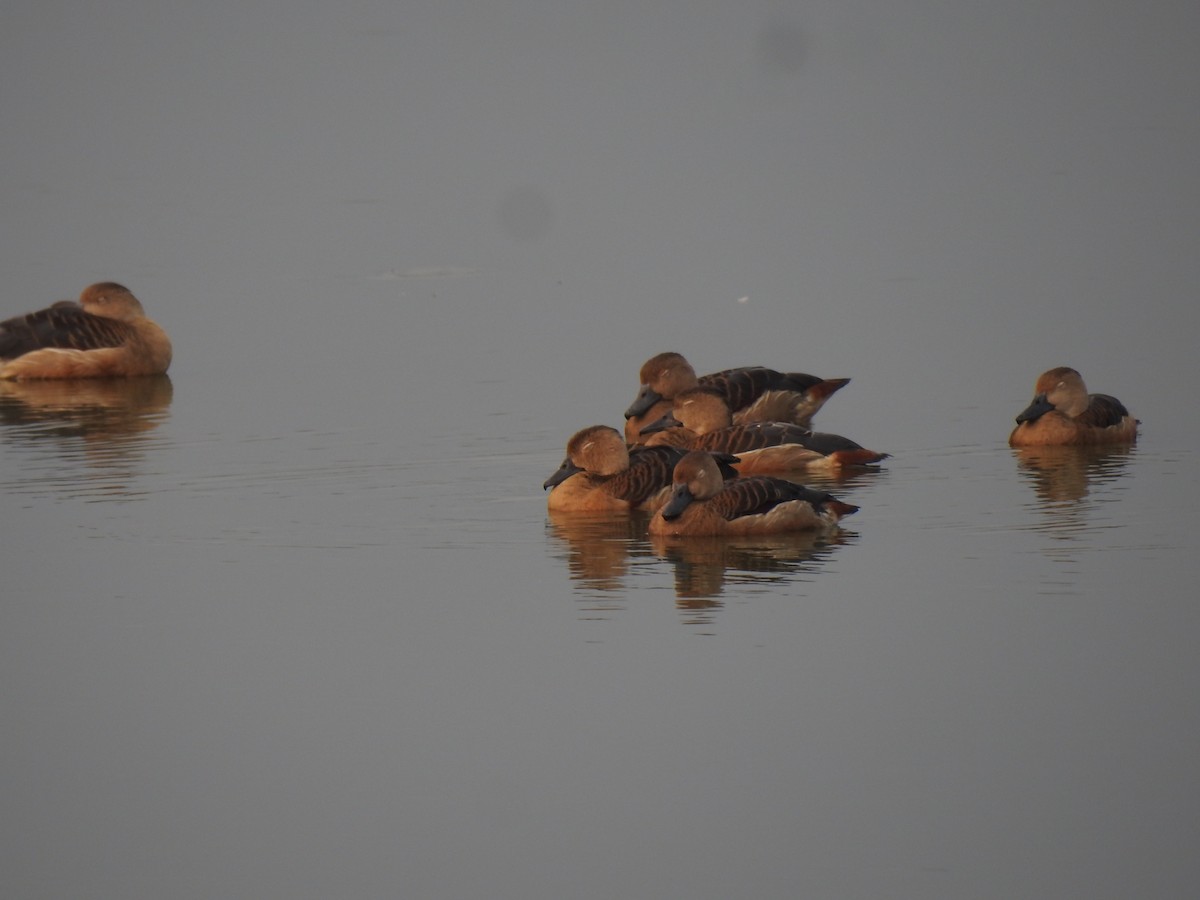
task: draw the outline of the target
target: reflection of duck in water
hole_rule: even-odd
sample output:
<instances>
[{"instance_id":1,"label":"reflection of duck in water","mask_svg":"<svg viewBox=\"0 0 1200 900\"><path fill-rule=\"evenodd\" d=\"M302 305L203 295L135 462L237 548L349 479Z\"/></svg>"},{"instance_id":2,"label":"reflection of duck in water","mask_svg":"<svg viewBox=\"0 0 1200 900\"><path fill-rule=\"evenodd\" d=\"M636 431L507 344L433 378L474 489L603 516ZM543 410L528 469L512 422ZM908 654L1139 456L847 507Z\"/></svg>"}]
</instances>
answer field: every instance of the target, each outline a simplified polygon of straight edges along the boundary
<instances>
[{"instance_id":1,"label":"reflection of duck in water","mask_svg":"<svg viewBox=\"0 0 1200 900\"><path fill-rule=\"evenodd\" d=\"M1079 372L1069 367L1059 367L1047 371L1038 378L1032 403L1016 417L1017 426L1010 435L1009 442L1013 447L1131 443L1136 440L1138 422L1117 398L1104 394L1089 394Z\"/></svg>"},{"instance_id":2,"label":"reflection of duck in water","mask_svg":"<svg viewBox=\"0 0 1200 900\"><path fill-rule=\"evenodd\" d=\"M1127 443L1084 446L1052 446L1016 448L1015 453L1022 474L1028 477L1039 499L1053 503L1080 500L1087 496L1092 488L1118 478L1125 470L1131 451Z\"/></svg>"},{"instance_id":3,"label":"reflection of duck in water","mask_svg":"<svg viewBox=\"0 0 1200 900\"><path fill-rule=\"evenodd\" d=\"M707 386L719 392L732 410L735 422L762 421L789 422L808 427L812 417L835 392L849 383L849 379L825 379L799 372L785 373L762 367L744 367L728 369L698 377L694 369L680 353L660 353L644 363L639 373L640 385L638 396L626 411L625 437L632 445L641 442L640 429L671 411L671 401L683 391L700 386Z\"/></svg>"},{"instance_id":4,"label":"reflection of duck in water","mask_svg":"<svg viewBox=\"0 0 1200 900\"><path fill-rule=\"evenodd\" d=\"M60 379L155 375L165 374L172 357L171 343L160 326L145 316L142 305L126 287L110 282L92 284L81 293L79 303L61 302L41 310L0 322L0 379Z\"/></svg>"},{"instance_id":5,"label":"reflection of duck in water","mask_svg":"<svg viewBox=\"0 0 1200 900\"><path fill-rule=\"evenodd\" d=\"M769 476L752 476L725 482L715 460L710 453L697 450L688 452L675 467L670 496L649 522L649 533L661 535L719 535L762 534L832 528L843 517L857 511L858 507L842 502L831 495L782 479Z\"/></svg>"},{"instance_id":6,"label":"reflection of duck in water","mask_svg":"<svg viewBox=\"0 0 1200 900\"><path fill-rule=\"evenodd\" d=\"M650 542L657 555L674 565L677 606L692 610L708 609L721 604L712 599L721 595L731 571L739 585L749 582L765 585L789 583L802 573L814 570L841 544L846 542L846 534L840 528L830 532L820 530L748 537L696 537L678 538L651 534Z\"/></svg>"},{"instance_id":7,"label":"reflection of duck in water","mask_svg":"<svg viewBox=\"0 0 1200 900\"><path fill-rule=\"evenodd\" d=\"M137 435L157 427L172 401L174 386L167 375L131 379L52 380L16 382L0 380L0 423L13 428L5 433L29 439L78 435L88 440L106 440Z\"/></svg>"},{"instance_id":8,"label":"reflection of duck in water","mask_svg":"<svg viewBox=\"0 0 1200 900\"><path fill-rule=\"evenodd\" d=\"M699 387L680 392L674 399L672 411L640 430L648 446L666 445L736 454L739 461L734 465L740 474L784 473L797 470L817 469L836 470L848 466L863 466L878 463L890 455L873 451L839 435L813 432L801 426L784 422L748 422L735 425L729 405L720 393L710 388Z\"/></svg>"},{"instance_id":9,"label":"reflection of duck in water","mask_svg":"<svg viewBox=\"0 0 1200 900\"><path fill-rule=\"evenodd\" d=\"M676 538L652 534L646 544L646 513L610 516L553 511L549 512L549 534L561 544L561 557L576 588L605 594L612 592L620 594L628 589L627 580L639 562L655 555L673 566L677 606L701 615L708 610L722 606L718 599L731 572L739 583L785 584L814 569L849 538L842 529L744 537Z\"/></svg>"},{"instance_id":10,"label":"reflection of duck in water","mask_svg":"<svg viewBox=\"0 0 1200 900\"><path fill-rule=\"evenodd\" d=\"M26 469L30 490L47 490L78 497L132 497L142 493L136 486L143 480L142 464L147 450L155 442L154 430L167 420L174 388L167 375L132 378L40 381L0 381L0 442L11 452L22 448L30 454Z\"/></svg>"},{"instance_id":11,"label":"reflection of duck in water","mask_svg":"<svg viewBox=\"0 0 1200 900\"><path fill-rule=\"evenodd\" d=\"M623 580L628 574L631 555L649 555L644 546L646 513L617 516L599 516L594 514L549 510L550 533L561 542L564 548L564 556L571 579L597 591L619 591L625 588Z\"/></svg>"},{"instance_id":12,"label":"reflection of duck in water","mask_svg":"<svg viewBox=\"0 0 1200 900\"><path fill-rule=\"evenodd\" d=\"M618 431L610 426L596 425L577 432L567 443L567 456L560 467L542 486L551 490L548 500L548 510L582 512L623 511L634 509L653 511L661 504L669 489L674 466L684 455L684 451L672 447L635 448L631 451ZM735 474L724 461L728 478Z\"/></svg>"}]
</instances>

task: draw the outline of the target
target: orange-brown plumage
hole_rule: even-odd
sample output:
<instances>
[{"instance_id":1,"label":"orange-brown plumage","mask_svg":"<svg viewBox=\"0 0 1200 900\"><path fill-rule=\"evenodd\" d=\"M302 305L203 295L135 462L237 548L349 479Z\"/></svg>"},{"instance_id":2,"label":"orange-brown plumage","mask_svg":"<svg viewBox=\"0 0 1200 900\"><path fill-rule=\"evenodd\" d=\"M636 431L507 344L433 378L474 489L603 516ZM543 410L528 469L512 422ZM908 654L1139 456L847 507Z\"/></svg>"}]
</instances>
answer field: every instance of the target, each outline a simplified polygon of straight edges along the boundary
<instances>
[{"instance_id":1,"label":"orange-brown plumage","mask_svg":"<svg viewBox=\"0 0 1200 900\"><path fill-rule=\"evenodd\" d=\"M171 344L162 328L146 317L141 304L127 288L111 282L92 284L82 292L78 304L60 302L41 310L0 322L0 378L21 380L153 375L165 373L173 356Z\"/></svg>"},{"instance_id":2,"label":"orange-brown plumage","mask_svg":"<svg viewBox=\"0 0 1200 900\"><path fill-rule=\"evenodd\" d=\"M1114 397L1104 394L1089 394L1080 373L1070 367L1057 367L1043 373L1037 380L1034 399L1016 418L1017 425L1010 435L1009 442L1012 447L1120 443L1136 442L1139 421L1131 416L1123 404Z\"/></svg>"},{"instance_id":3,"label":"orange-brown plumage","mask_svg":"<svg viewBox=\"0 0 1200 900\"><path fill-rule=\"evenodd\" d=\"M766 476L743 477L727 482L722 476L712 454L698 450L688 452L675 467L670 495L649 522L649 532L661 535L712 535L761 534L829 528L837 524L840 519L857 511L858 507L845 503L830 495L783 479Z\"/></svg>"}]
</instances>

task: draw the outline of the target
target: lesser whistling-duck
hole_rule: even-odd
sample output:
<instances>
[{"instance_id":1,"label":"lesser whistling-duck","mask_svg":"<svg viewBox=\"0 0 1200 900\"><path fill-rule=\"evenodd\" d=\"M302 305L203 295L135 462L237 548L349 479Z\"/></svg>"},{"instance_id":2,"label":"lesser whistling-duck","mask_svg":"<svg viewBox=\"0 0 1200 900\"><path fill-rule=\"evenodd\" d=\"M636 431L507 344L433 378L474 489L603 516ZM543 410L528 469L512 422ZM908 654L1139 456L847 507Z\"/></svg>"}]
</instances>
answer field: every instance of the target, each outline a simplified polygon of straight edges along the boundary
<instances>
[{"instance_id":1,"label":"lesser whistling-duck","mask_svg":"<svg viewBox=\"0 0 1200 900\"><path fill-rule=\"evenodd\" d=\"M171 343L162 328L147 317L139 300L124 286L110 282L91 284L81 294L78 303L60 302L41 310L0 322L0 379L53 379L156 375L165 373L172 358Z\"/></svg>"},{"instance_id":2,"label":"lesser whistling-duck","mask_svg":"<svg viewBox=\"0 0 1200 900\"><path fill-rule=\"evenodd\" d=\"M1012 447L1063 445L1084 445L1114 443L1131 443L1136 440L1139 421L1131 416L1125 406L1114 397L1104 394L1089 394L1079 371L1068 367L1057 367L1043 373L1036 382L1034 400L1016 418L1017 425L1010 435L1009 442Z\"/></svg>"},{"instance_id":3,"label":"lesser whistling-duck","mask_svg":"<svg viewBox=\"0 0 1200 900\"><path fill-rule=\"evenodd\" d=\"M663 502L669 489L674 465L686 454L682 449L664 446L629 448L619 432L610 426L596 425L578 431L567 443L567 455L559 469L544 482L543 489L550 489L547 504L550 511L579 512L620 511L635 509L653 511ZM736 477L736 473L729 467L730 459L722 459L726 477Z\"/></svg>"},{"instance_id":4,"label":"lesser whistling-duck","mask_svg":"<svg viewBox=\"0 0 1200 900\"><path fill-rule=\"evenodd\" d=\"M726 483L711 453L696 450L688 452L675 467L670 496L651 519L648 527L650 534L676 536L701 536L763 534L831 528L843 517L857 511L858 507L842 502L831 495L782 479L769 476L741 477Z\"/></svg>"}]
</instances>

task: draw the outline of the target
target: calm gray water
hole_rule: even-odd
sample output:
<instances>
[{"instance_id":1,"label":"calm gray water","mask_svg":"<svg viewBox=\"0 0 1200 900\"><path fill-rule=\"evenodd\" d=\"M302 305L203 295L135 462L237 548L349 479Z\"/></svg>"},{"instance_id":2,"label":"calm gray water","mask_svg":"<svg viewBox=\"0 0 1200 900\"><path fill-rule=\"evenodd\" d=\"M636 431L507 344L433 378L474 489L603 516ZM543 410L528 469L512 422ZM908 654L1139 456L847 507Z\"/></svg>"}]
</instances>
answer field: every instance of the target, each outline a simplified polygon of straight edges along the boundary
<instances>
[{"instance_id":1,"label":"calm gray water","mask_svg":"<svg viewBox=\"0 0 1200 900\"><path fill-rule=\"evenodd\" d=\"M108 278L128 284L176 341L170 378L87 385L0 385L0 488L4 496L0 722L0 894L7 898L649 897L1185 897L1200 880L1197 551L1196 285L1200 283L1200 122L1194 113L1200 7L1156 2L1117 12L1079 3L964 10L935 3L566 5L350 2L308 13L280 3L11 5L2 15L4 316L30 310ZM636 521L549 519L540 487L579 426L620 422L646 357L679 349L703 371L750 363L854 379L818 416L818 425L895 455L883 468L829 485L861 509L836 536L654 544ZM1096 453L1015 453L1005 437L1044 368L1076 366L1093 390L1117 394L1145 424L1137 447Z\"/></svg>"}]
</instances>

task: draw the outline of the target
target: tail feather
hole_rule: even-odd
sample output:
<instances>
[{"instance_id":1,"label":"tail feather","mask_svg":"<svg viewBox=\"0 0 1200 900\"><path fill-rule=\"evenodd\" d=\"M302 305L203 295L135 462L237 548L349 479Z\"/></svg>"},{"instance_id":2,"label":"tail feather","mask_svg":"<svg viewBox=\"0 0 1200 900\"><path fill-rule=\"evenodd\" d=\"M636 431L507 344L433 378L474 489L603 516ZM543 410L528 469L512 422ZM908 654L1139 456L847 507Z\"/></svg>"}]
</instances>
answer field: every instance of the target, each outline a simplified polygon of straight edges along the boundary
<instances>
[{"instance_id":1,"label":"tail feather","mask_svg":"<svg viewBox=\"0 0 1200 900\"><path fill-rule=\"evenodd\" d=\"M877 464L891 455L862 448L854 450L837 450L829 455L838 466L863 466Z\"/></svg>"},{"instance_id":2,"label":"tail feather","mask_svg":"<svg viewBox=\"0 0 1200 900\"><path fill-rule=\"evenodd\" d=\"M823 505L825 509L830 510L839 518L853 514L859 511L860 507L830 497L828 500L824 501Z\"/></svg>"},{"instance_id":3,"label":"tail feather","mask_svg":"<svg viewBox=\"0 0 1200 900\"><path fill-rule=\"evenodd\" d=\"M824 400L848 384L851 379L847 378L839 378L837 379L825 379L810 387L806 392L813 398Z\"/></svg>"}]
</instances>

